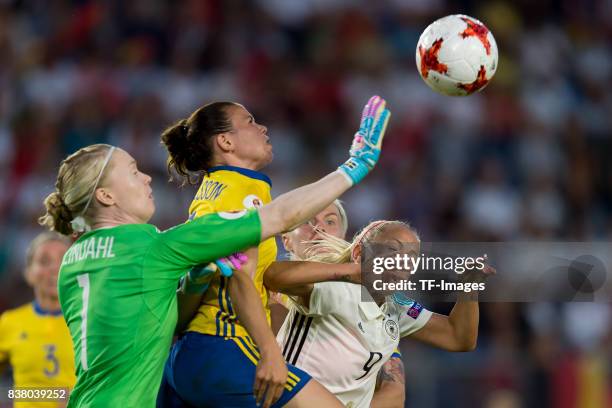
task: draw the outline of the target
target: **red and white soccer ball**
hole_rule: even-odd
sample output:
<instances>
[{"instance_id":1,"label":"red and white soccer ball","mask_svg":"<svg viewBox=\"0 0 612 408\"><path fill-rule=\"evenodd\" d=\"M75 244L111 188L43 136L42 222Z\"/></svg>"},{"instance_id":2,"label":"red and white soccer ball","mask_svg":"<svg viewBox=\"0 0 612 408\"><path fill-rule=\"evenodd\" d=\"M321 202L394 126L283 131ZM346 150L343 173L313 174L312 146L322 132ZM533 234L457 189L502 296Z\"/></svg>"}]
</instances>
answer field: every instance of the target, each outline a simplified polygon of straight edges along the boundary
<instances>
[{"instance_id":1,"label":"red and white soccer ball","mask_svg":"<svg viewBox=\"0 0 612 408\"><path fill-rule=\"evenodd\" d=\"M434 90L442 94L452 96L465 96L481 90L487 85L492 78L496 70L498 62L498 49L492 33L478 20L465 15L449 15L434 22L425 29L418 42L416 53L416 62L419 73L426 83Z\"/></svg>"}]
</instances>

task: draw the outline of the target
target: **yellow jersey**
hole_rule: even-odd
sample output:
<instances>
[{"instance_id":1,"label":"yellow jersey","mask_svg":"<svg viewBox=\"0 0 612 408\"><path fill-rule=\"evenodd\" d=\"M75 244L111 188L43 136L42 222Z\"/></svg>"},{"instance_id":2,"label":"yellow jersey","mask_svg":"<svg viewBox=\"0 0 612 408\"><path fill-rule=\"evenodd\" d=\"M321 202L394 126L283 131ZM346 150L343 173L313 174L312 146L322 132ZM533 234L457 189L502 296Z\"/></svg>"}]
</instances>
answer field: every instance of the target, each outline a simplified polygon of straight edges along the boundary
<instances>
[{"instance_id":1,"label":"yellow jersey","mask_svg":"<svg viewBox=\"0 0 612 408\"><path fill-rule=\"evenodd\" d=\"M53 388L65 388L72 389L76 381L72 340L67 326L61 312L48 312L41 309L35 301L14 309L4 312L0 317L0 365L8 361L13 369L14 388L31 387L44 389ZM14 408L37 407L64 407L67 400L60 402L15 402Z\"/></svg>"},{"instance_id":2,"label":"yellow jersey","mask_svg":"<svg viewBox=\"0 0 612 408\"><path fill-rule=\"evenodd\" d=\"M271 201L271 181L267 176L257 171L231 166L218 166L210 169L204 179L190 206L189 211L191 219L215 212L240 210L262 206ZM248 335L247 331L238 321L228 293L228 278L217 276L211 282L209 287L203 296L202 303L196 315L189 325L187 330L205 334L229 337L242 337ZM268 293L263 284L263 274L270 264L276 260L277 250L275 238L271 237L258 245L258 261L256 271L253 277L255 286L259 293L264 308L270 325L270 310L268 304Z\"/></svg>"}]
</instances>

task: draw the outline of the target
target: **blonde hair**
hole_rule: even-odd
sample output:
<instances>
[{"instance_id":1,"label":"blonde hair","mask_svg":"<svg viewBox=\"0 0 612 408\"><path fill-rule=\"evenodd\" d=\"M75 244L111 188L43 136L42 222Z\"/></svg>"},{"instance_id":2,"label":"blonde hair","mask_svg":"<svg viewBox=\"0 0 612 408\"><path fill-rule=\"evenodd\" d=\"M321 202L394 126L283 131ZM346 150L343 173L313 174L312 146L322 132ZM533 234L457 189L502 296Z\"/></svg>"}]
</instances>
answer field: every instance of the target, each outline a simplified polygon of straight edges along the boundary
<instances>
[{"instance_id":1,"label":"blonde hair","mask_svg":"<svg viewBox=\"0 0 612 408\"><path fill-rule=\"evenodd\" d=\"M332 202L336 207L340 218L341 230L343 238L348 230L348 220L345 208L342 201L337 199ZM325 237L326 240L329 239L331 245L334 240L338 240L342 242L346 242L344 239L333 236L323 232L324 231L318 231L318 234ZM294 252L289 249L286 255L290 260L297 261L305 260ZM319 242L317 239L312 241L300 241L303 243L311 244L315 244ZM288 233L282 235L286 237Z\"/></svg>"},{"instance_id":2,"label":"blonde hair","mask_svg":"<svg viewBox=\"0 0 612 408\"><path fill-rule=\"evenodd\" d=\"M338 238L326 233L320 233L323 239L311 241L312 244L306 252L306 258L303 260L330 263L346 263L351 262L354 258L354 251L356 247L362 244L375 241L377 237L391 226L401 226L406 228L412 232L420 242L419 233L407 223L396 220L378 220L370 223L355 235L351 242Z\"/></svg>"},{"instance_id":3,"label":"blonde hair","mask_svg":"<svg viewBox=\"0 0 612 408\"><path fill-rule=\"evenodd\" d=\"M76 217L81 216L89 219L96 205L89 206L96 188L104 179L102 172L108 174L108 171L104 171L113 148L114 147L106 144L95 144L80 149L62 161L55 185L55 191L48 195L44 201L46 213L38 219L39 224L65 235L71 235L74 231L71 223Z\"/></svg>"},{"instance_id":4,"label":"blonde hair","mask_svg":"<svg viewBox=\"0 0 612 408\"><path fill-rule=\"evenodd\" d=\"M26 251L26 269L29 269L31 267L35 254L39 247L43 245L48 242L55 241L63 243L70 247L72 242L69 238L54 231L45 231L38 234L31 242L28 247Z\"/></svg>"},{"instance_id":5,"label":"blonde hair","mask_svg":"<svg viewBox=\"0 0 612 408\"><path fill-rule=\"evenodd\" d=\"M342 234L344 237L348 229L348 220L345 208L344 207L343 203L340 199L336 199L333 203L336 207L338 211L339 214L342 227Z\"/></svg>"}]
</instances>

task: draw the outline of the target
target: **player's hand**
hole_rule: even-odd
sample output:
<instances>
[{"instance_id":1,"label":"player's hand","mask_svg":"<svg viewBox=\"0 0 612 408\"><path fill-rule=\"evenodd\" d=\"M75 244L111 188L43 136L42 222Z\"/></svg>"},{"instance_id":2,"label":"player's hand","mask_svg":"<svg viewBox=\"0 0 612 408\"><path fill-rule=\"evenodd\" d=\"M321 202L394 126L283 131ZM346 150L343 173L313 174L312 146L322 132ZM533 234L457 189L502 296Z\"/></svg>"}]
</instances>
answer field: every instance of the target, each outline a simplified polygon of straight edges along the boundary
<instances>
[{"instance_id":1,"label":"player's hand","mask_svg":"<svg viewBox=\"0 0 612 408\"><path fill-rule=\"evenodd\" d=\"M262 352L262 356L257 366L254 387L254 393L257 404L265 408L269 407L277 401L282 395L288 374L288 370L284 358L275 343L268 353Z\"/></svg>"},{"instance_id":2,"label":"player's hand","mask_svg":"<svg viewBox=\"0 0 612 408\"><path fill-rule=\"evenodd\" d=\"M459 282L466 282L473 283L471 282L480 283L485 282L489 278L497 273L496 269L490 265L485 263L483 269L471 269L466 271L459 276Z\"/></svg>"},{"instance_id":3,"label":"player's hand","mask_svg":"<svg viewBox=\"0 0 612 408\"><path fill-rule=\"evenodd\" d=\"M372 96L363 109L359 131L355 135L349 153L350 159L338 168L349 178L353 185L359 183L373 168L379 159L382 143L390 115L390 111L386 107L386 101L382 98L378 96Z\"/></svg>"},{"instance_id":4,"label":"player's hand","mask_svg":"<svg viewBox=\"0 0 612 408\"><path fill-rule=\"evenodd\" d=\"M240 270L244 264L248 261L247 255L241 252L239 252L229 256L215 261L215 264L219 267L220 272L223 276L228 277L232 276L234 270Z\"/></svg>"},{"instance_id":5,"label":"player's hand","mask_svg":"<svg viewBox=\"0 0 612 408\"><path fill-rule=\"evenodd\" d=\"M485 282L489 278L497 273L496 269L490 265L485 263L483 269L473 269L467 270L463 273L459 275L458 282L473 284L474 283L479 284ZM463 292L459 292L457 296L457 301L477 301L479 292L475 290L468 293Z\"/></svg>"},{"instance_id":6,"label":"player's hand","mask_svg":"<svg viewBox=\"0 0 612 408\"><path fill-rule=\"evenodd\" d=\"M209 286L209 285L218 269L217 265L214 263L210 263L206 265L199 265L191 268L187 274L181 278L179 292L187 294L201 294L205 292Z\"/></svg>"},{"instance_id":7,"label":"player's hand","mask_svg":"<svg viewBox=\"0 0 612 408\"><path fill-rule=\"evenodd\" d=\"M224 258L219 259L206 265L199 265L192 268L182 280L180 285L182 293L193 294L200 294L205 292L214 276L217 272L226 277L232 277L233 271L241 269L242 265L248 261L248 257L243 253L240 252Z\"/></svg>"}]
</instances>

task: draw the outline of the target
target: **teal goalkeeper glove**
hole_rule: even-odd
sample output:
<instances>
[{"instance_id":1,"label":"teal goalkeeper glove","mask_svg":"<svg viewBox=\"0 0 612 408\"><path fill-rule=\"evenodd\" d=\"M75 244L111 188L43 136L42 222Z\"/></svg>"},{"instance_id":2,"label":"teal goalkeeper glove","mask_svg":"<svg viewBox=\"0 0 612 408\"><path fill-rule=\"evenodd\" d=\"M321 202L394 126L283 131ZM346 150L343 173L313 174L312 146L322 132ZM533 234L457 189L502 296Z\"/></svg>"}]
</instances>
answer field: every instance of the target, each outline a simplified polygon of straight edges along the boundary
<instances>
[{"instance_id":1,"label":"teal goalkeeper glove","mask_svg":"<svg viewBox=\"0 0 612 408\"><path fill-rule=\"evenodd\" d=\"M353 185L358 184L373 168L379 159L382 143L390 115L390 111L386 107L386 101L382 98L378 96L372 96L363 109L359 131L355 135L349 152L350 158L343 164L339 168Z\"/></svg>"},{"instance_id":2,"label":"teal goalkeeper glove","mask_svg":"<svg viewBox=\"0 0 612 408\"><path fill-rule=\"evenodd\" d=\"M236 270L241 269L242 265L247 262L248 258L244 253L236 253L226 258L222 258L215 261L204 266L199 265L194 267L181 279L180 286L180 292L190 294L200 294L206 291L214 275L218 271L223 277L232 277L234 268Z\"/></svg>"}]
</instances>

